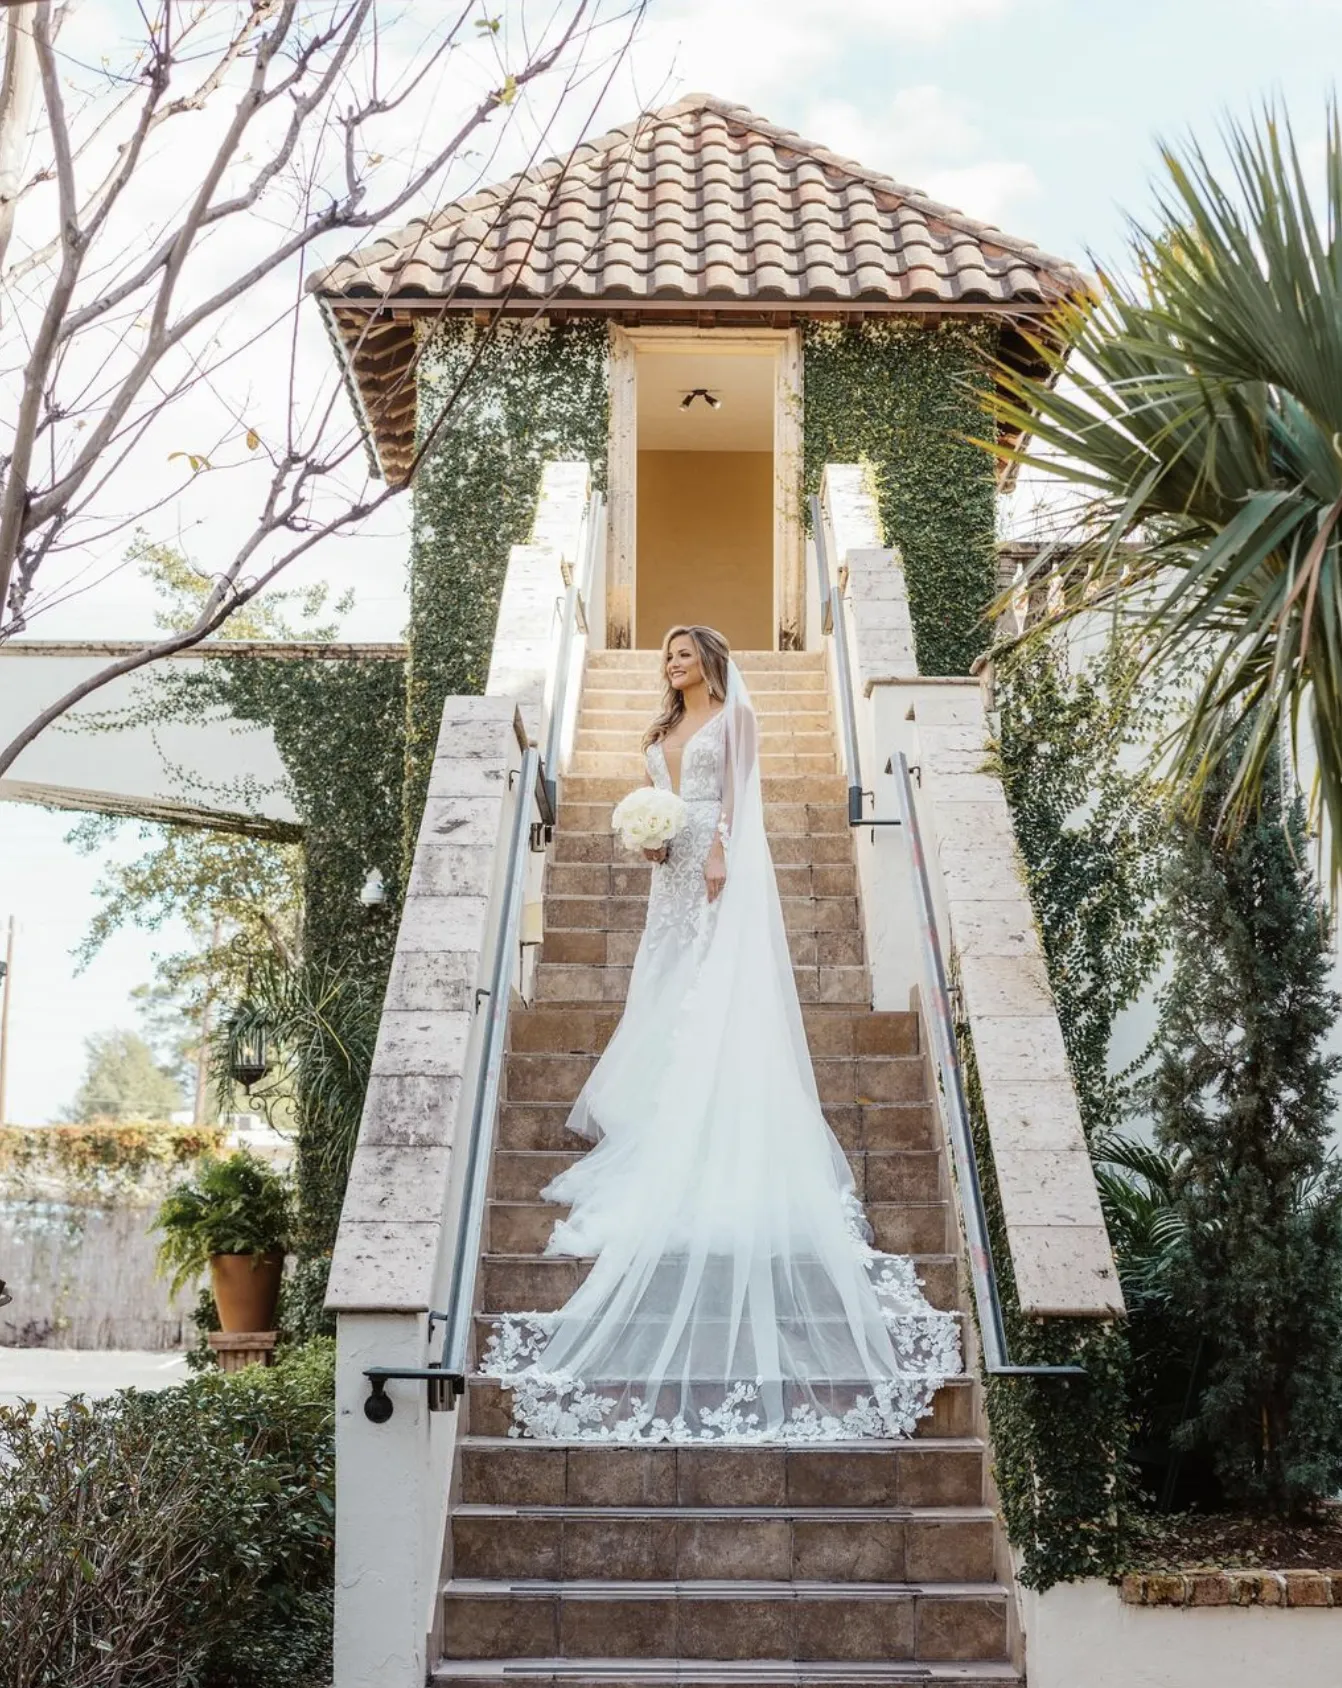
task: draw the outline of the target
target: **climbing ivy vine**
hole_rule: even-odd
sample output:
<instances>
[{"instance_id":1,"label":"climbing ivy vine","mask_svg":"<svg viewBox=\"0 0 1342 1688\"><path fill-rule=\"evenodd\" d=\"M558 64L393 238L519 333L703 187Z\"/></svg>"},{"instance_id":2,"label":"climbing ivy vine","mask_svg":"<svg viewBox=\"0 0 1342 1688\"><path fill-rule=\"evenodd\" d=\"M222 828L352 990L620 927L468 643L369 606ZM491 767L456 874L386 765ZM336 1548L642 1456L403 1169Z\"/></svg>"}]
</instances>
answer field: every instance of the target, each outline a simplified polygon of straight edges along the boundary
<instances>
[{"instance_id":1,"label":"climbing ivy vine","mask_svg":"<svg viewBox=\"0 0 1342 1688\"><path fill-rule=\"evenodd\" d=\"M818 491L826 462L862 463L873 475L885 543L899 547L903 556L920 672L931 675L964 674L990 640L984 614L995 593L994 468L988 453L968 442L983 429L982 395L989 384L986 360L996 345L996 328L989 323L948 321L936 329L889 319L857 325L813 323L804 331L804 477L806 494Z\"/></svg>"},{"instance_id":2,"label":"climbing ivy vine","mask_svg":"<svg viewBox=\"0 0 1342 1688\"><path fill-rule=\"evenodd\" d=\"M509 549L530 535L543 464L550 459L585 459L598 486L604 486L608 427L608 330L603 319L551 326L543 322L498 329L481 344L487 332L466 321L437 326L420 359L419 417L435 419L476 358L469 380L419 469L414 495L403 834L406 858L413 849L445 697L484 692Z\"/></svg>"},{"instance_id":3,"label":"climbing ivy vine","mask_svg":"<svg viewBox=\"0 0 1342 1688\"><path fill-rule=\"evenodd\" d=\"M296 945L290 924L259 911L259 921L234 933L216 964L214 987L231 1007L221 1017L220 1040L239 1013L283 1030L283 1093L270 1099L297 1128L296 1167L299 1201L296 1275L285 1294L290 1333L305 1336L320 1327L329 1253L333 1244L393 945L401 891L401 786L404 772L405 668L398 656L326 660L236 656L155 669L128 710L84 720L94 730L174 722L248 722L269 727L284 768L283 786L302 824L302 909ZM225 629L234 638L331 640L336 627L314 622L326 598L319 588L313 594L273 594L269 605ZM176 551L136 541L131 554L157 582L169 605L160 620L168 627L190 611L203 579ZM178 769L179 784L208 807L248 809L261 794L250 779L219 781ZM358 894L370 867L382 871L387 897L381 907L365 908ZM302 599L297 626L287 612Z\"/></svg>"},{"instance_id":4,"label":"climbing ivy vine","mask_svg":"<svg viewBox=\"0 0 1342 1688\"><path fill-rule=\"evenodd\" d=\"M1167 828L1143 750L1156 705L1137 686L1137 658L1114 643L1073 669L1063 640L1019 647L998 665L999 730L996 750L1087 1135L1092 1138L1117 1127L1123 1118L1128 1087L1109 1071L1109 1047L1116 1018L1137 996L1154 971L1160 954L1159 881Z\"/></svg>"},{"instance_id":5,"label":"climbing ivy vine","mask_svg":"<svg viewBox=\"0 0 1342 1688\"><path fill-rule=\"evenodd\" d=\"M1163 829L1154 787L1135 751L1154 705L1141 701L1132 660L1113 648L1072 673L1063 643L1027 643L1003 661L999 677L1000 726L996 749L1087 1136L1098 1141L1123 1118L1128 1086L1108 1071L1108 1053L1115 1019L1149 980L1160 955L1156 893ZM1125 1515L1132 1501L1128 1462L1130 1355L1124 1327L1090 1321L1028 1318L1020 1312L969 1029L961 1025L959 1040L1011 1357L1016 1363L1081 1364L1085 1380L991 1378L986 1389L999 1498L1009 1538L1021 1556L1021 1581L1041 1590L1063 1580L1112 1575L1122 1563Z\"/></svg>"}]
</instances>

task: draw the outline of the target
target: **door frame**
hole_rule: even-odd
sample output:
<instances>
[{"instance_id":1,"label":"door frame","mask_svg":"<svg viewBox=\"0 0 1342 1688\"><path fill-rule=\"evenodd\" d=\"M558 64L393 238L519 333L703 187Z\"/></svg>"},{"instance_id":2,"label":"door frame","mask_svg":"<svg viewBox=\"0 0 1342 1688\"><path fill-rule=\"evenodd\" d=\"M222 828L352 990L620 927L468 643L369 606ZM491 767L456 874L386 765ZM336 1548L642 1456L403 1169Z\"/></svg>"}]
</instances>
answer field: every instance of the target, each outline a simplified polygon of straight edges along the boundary
<instances>
[{"instance_id":1,"label":"door frame","mask_svg":"<svg viewBox=\"0 0 1342 1688\"><path fill-rule=\"evenodd\" d=\"M608 452L607 646L612 649L631 647L636 636L637 435L637 359L640 350L704 350L708 344L719 354L772 352L774 359L774 411L773 625L775 649L805 648L804 525L802 519L803 366L800 329L650 327L610 324L610 410Z\"/></svg>"}]
</instances>

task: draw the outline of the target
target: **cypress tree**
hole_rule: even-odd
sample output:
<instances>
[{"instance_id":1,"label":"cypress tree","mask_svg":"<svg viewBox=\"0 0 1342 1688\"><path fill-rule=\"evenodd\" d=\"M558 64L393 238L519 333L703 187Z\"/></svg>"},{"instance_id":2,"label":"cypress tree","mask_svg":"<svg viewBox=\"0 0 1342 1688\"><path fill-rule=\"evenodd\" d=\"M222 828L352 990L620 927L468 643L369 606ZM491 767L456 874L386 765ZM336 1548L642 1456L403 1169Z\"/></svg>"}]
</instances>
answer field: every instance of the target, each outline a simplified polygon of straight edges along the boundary
<instances>
[{"instance_id":1,"label":"cypress tree","mask_svg":"<svg viewBox=\"0 0 1342 1688\"><path fill-rule=\"evenodd\" d=\"M1308 865L1303 806L1297 792L1284 797L1274 768L1259 812L1234 835L1215 836L1215 819L1227 794L1224 776L1209 788L1200 821L1184 826L1167 884L1174 942L1173 973L1164 993L1149 1096L1160 1148L1179 1155L1172 1196L1186 1235L1170 1266L1172 1298L1204 1338L1204 1383L1179 1442L1208 1452L1228 1504L1275 1513L1295 1513L1342 1485L1342 1172L1330 1151L1334 1078L1342 1061L1322 1048L1342 1004L1327 982L1333 954L1329 922Z\"/></svg>"}]
</instances>

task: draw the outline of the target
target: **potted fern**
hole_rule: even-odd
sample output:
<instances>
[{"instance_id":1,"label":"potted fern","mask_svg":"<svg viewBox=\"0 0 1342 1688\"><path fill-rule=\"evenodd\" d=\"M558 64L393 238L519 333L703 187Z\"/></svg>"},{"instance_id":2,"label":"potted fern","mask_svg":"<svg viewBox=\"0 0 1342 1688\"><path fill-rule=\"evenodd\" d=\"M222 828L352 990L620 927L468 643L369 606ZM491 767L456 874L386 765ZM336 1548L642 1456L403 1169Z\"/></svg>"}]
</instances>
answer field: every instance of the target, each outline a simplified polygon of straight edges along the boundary
<instances>
[{"instance_id":1,"label":"potted fern","mask_svg":"<svg viewBox=\"0 0 1342 1688\"><path fill-rule=\"evenodd\" d=\"M170 1191L159 1208L152 1227L162 1233L157 1259L159 1272L170 1277L173 1295L208 1268L222 1330L228 1333L272 1330L284 1261L291 1245L292 1203L289 1182L247 1150L230 1156L203 1160L193 1178Z\"/></svg>"}]
</instances>

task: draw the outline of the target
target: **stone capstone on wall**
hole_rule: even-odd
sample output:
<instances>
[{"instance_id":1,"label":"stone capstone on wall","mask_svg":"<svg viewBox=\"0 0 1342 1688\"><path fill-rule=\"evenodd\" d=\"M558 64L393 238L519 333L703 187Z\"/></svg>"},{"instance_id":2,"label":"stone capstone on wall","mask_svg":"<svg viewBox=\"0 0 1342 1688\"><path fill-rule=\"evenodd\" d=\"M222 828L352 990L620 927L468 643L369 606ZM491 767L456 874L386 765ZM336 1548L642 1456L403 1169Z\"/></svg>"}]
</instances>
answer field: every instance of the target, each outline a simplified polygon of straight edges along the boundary
<instances>
[{"instance_id":1,"label":"stone capstone on wall","mask_svg":"<svg viewBox=\"0 0 1342 1688\"><path fill-rule=\"evenodd\" d=\"M519 757L516 705L507 698L456 697L446 704L401 919L366 1099L329 1279L326 1307L334 1311L419 1311L430 1306L446 1216L452 1152L464 1096L477 986L484 966L489 904L508 806L509 776Z\"/></svg>"}]
</instances>

